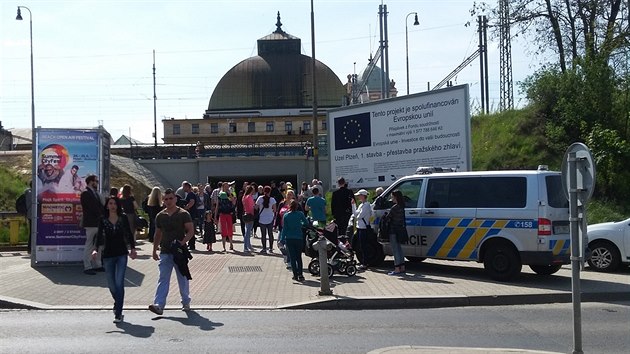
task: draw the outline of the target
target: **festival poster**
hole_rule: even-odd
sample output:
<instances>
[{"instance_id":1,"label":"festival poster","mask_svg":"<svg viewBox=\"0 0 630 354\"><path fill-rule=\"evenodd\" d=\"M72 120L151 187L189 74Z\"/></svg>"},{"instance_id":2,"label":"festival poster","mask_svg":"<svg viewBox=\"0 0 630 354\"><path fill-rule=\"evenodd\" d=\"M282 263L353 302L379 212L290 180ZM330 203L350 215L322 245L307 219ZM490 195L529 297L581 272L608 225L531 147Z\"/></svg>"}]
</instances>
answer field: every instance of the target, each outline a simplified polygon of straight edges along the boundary
<instances>
[{"instance_id":1,"label":"festival poster","mask_svg":"<svg viewBox=\"0 0 630 354\"><path fill-rule=\"evenodd\" d=\"M78 226L81 213L80 193L86 189L85 177L90 174L99 175L99 132L94 130L40 129L38 133L37 145L36 190L38 201L36 252L36 261L51 261L55 262L82 261L85 241L85 230Z\"/></svg>"}]
</instances>

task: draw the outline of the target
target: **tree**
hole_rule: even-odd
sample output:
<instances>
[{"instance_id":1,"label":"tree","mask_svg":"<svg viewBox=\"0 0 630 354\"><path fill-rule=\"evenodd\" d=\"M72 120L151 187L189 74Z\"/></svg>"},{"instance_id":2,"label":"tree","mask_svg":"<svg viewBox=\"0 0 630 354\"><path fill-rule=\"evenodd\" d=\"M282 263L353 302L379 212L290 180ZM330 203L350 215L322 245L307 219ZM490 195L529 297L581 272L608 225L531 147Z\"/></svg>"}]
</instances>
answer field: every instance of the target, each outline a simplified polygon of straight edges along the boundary
<instances>
[{"instance_id":1,"label":"tree","mask_svg":"<svg viewBox=\"0 0 630 354\"><path fill-rule=\"evenodd\" d=\"M567 68L574 68L583 60L591 60L608 65L611 59L616 60L623 60L623 55L616 56L630 45L630 6L628 0L509 0L510 12L510 18L509 23L515 36L531 37L529 42L534 44L533 52L539 55L550 50L558 55L558 62L561 72L566 72ZM482 12L490 12L490 22L495 32L499 31L498 20L499 6L493 7L484 2L474 5L471 11L472 16Z\"/></svg>"}]
</instances>

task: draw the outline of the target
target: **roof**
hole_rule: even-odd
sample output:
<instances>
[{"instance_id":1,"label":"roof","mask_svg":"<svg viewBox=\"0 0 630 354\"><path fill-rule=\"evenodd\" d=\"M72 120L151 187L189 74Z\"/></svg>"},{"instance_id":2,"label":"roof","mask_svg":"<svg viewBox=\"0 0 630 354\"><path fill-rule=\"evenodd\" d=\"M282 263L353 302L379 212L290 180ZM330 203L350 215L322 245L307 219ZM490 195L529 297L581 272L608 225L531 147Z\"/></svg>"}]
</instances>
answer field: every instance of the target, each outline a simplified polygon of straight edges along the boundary
<instances>
[{"instance_id":1,"label":"roof","mask_svg":"<svg viewBox=\"0 0 630 354\"><path fill-rule=\"evenodd\" d=\"M125 135L123 135L117 139L113 144L114 145L131 145L129 144L137 145L141 145L146 144L142 142L133 138L129 137Z\"/></svg>"}]
</instances>

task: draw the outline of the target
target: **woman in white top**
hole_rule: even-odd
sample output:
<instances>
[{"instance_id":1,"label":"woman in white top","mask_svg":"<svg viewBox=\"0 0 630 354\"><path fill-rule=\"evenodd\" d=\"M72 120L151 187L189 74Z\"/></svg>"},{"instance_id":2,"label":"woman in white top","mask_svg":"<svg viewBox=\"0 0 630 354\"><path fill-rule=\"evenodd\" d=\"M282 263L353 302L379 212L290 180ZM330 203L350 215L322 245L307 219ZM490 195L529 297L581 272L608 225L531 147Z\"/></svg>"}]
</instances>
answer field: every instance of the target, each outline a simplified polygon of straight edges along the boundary
<instances>
[{"instance_id":1,"label":"woman in white top","mask_svg":"<svg viewBox=\"0 0 630 354\"><path fill-rule=\"evenodd\" d=\"M368 197L368 192L364 189L360 189L355 195L361 203L353 214L352 220L356 221L357 234L362 254L363 263L366 263L367 258L365 252L368 242L367 225L369 224L372 213L372 209L370 203L367 201ZM363 270L367 269L367 264L360 264L359 269ZM354 200L351 201L354 205Z\"/></svg>"},{"instance_id":2,"label":"woman in white top","mask_svg":"<svg viewBox=\"0 0 630 354\"><path fill-rule=\"evenodd\" d=\"M259 224L261 231L262 250L259 252L262 254L267 254L266 239L267 241L266 235L269 234L269 251L273 253L273 242L274 244L273 229L274 217L276 213L276 200L270 196L271 187L265 186L263 190L264 194L258 197L255 206L259 213Z\"/></svg>"}]
</instances>

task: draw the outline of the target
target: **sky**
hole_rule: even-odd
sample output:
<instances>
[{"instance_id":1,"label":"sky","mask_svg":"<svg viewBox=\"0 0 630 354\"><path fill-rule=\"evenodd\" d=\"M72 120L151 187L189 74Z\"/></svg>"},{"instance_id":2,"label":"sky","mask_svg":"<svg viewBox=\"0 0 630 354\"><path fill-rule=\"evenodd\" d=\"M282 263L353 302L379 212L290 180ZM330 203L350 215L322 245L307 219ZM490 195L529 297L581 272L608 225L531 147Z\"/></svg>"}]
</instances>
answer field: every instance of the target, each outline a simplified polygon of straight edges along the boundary
<instances>
[{"instance_id":1,"label":"sky","mask_svg":"<svg viewBox=\"0 0 630 354\"><path fill-rule=\"evenodd\" d=\"M311 56L310 0L196 0L162 1L134 0L41 0L21 1L3 0L0 6L0 120L5 129L31 127L31 103L29 13L22 9L23 22L15 20L18 6L26 6L32 11L36 126L48 128L82 128L103 125L115 140L124 134L146 143L153 143L153 53L155 49L158 144L163 136L162 119L202 118L215 87L224 74L241 61L257 54L256 41L275 30L277 11L281 14L282 30L302 39L302 53ZM389 0L314 0L316 58L332 69L343 83L347 82L347 75L364 70L370 56L378 47L378 5L384 2L388 9L390 78L394 80L400 96L406 94L405 39L405 20L409 13L418 12L420 26L413 26L413 14L407 20L410 94L427 91L427 82L434 86L477 49L476 19L470 16L473 0ZM517 85L540 66L539 58L527 53L527 41L514 37L512 45L514 93L516 106L527 103ZM490 106L495 111L499 105L499 57L498 40L489 36L489 62ZM473 114L479 105L479 62L477 58L453 80L454 84L469 84Z\"/></svg>"}]
</instances>

